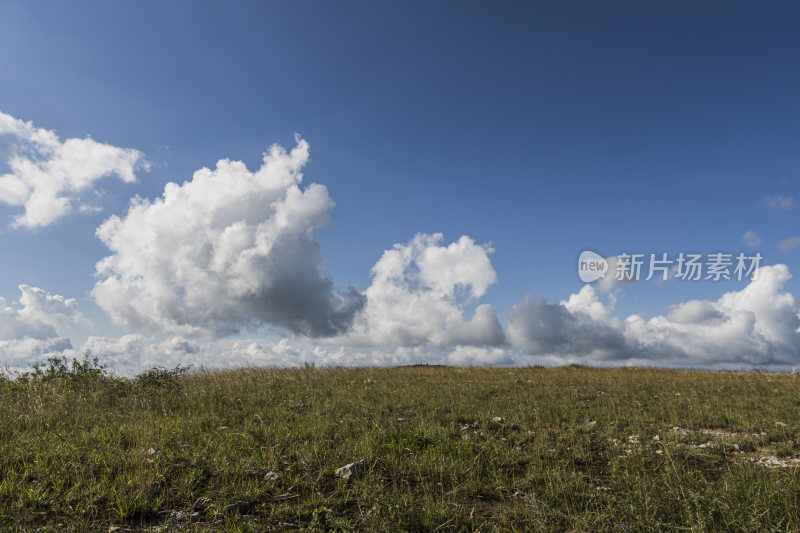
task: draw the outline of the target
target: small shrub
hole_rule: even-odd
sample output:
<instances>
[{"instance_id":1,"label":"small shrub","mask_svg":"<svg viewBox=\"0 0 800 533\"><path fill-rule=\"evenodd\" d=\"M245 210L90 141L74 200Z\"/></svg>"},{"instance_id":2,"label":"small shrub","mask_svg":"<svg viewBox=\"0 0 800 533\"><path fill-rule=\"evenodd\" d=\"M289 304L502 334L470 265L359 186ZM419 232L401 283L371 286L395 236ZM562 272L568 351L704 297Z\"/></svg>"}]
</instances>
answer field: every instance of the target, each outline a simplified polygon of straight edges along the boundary
<instances>
[{"instance_id":1,"label":"small shrub","mask_svg":"<svg viewBox=\"0 0 800 533\"><path fill-rule=\"evenodd\" d=\"M149 390L176 391L180 386L180 378L192 368L179 365L172 369L168 369L161 367L154 367L143 372L134 378L134 385L145 390Z\"/></svg>"},{"instance_id":2,"label":"small shrub","mask_svg":"<svg viewBox=\"0 0 800 533\"><path fill-rule=\"evenodd\" d=\"M74 357L71 362L65 357L49 357L46 363L37 363L31 366L33 370L19 374L17 381L21 383L33 382L38 383L57 383L72 386L83 386L102 383L116 379L105 364L101 364L97 357L91 358L87 352L81 361Z\"/></svg>"}]
</instances>

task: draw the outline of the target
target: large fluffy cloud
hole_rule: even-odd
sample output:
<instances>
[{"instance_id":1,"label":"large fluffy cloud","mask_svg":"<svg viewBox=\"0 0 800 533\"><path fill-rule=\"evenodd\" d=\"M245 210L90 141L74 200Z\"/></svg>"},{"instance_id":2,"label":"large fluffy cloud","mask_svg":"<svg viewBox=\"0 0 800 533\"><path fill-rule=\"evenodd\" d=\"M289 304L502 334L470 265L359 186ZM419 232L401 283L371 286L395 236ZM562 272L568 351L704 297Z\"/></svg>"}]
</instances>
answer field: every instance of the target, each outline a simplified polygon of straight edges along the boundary
<instances>
[{"instance_id":1,"label":"large fluffy cloud","mask_svg":"<svg viewBox=\"0 0 800 533\"><path fill-rule=\"evenodd\" d=\"M610 316L610 310L599 300L593 287L586 284L579 293L571 295L568 301L549 304L544 298L528 299L514 306L508 318L507 331L512 343L526 352L535 355L581 356L593 359L624 358L629 355L629 348L618 320Z\"/></svg>"},{"instance_id":2,"label":"large fluffy cloud","mask_svg":"<svg viewBox=\"0 0 800 533\"><path fill-rule=\"evenodd\" d=\"M672 306L668 314L656 316L647 320L635 314L622 321L611 316L611 308L600 300L592 287L587 285L567 300L552 305L541 299L524 301L513 308L508 319L507 332L514 346L531 355L554 357L562 361L587 362L623 362L633 360L675 366L705 366L723 363L765 366L789 363L796 358L800 350L798 303L791 294L780 291L790 276L787 266L778 264L761 268L756 279L752 280L743 290L726 293L716 301L690 301Z\"/></svg>"},{"instance_id":3,"label":"large fluffy cloud","mask_svg":"<svg viewBox=\"0 0 800 533\"><path fill-rule=\"evenodd\" d=\"M441 346L456 345L491 345L502 344L505 338L493 307L486 304L478 305L470 319L465 316L465 306L480 299L497 278L488 256L492 251L488 246L476 244L471 238L464 236L444 247L442 234L417 234L408 244L398 244L386 251L372 269L373 282L366 291L367 301L365 308L358 316L351 333L337 341L357 345L383 345L402 346L425 345Z\"/></svg>"},{"instance_id":4,"label":"large fluffy cloud","mask_svg":"<svg viewBox=\"0 0 800 533\"><path fill-rule=\"evenodd\" d=\"M71 211L78 195L101 178L115 174L125 182L134 182L136 168L148 166L141 153L133 149L125 149L98 142L90 138L70 138L62 142L54 131L35 127L31 122L25 122L0 111L0 141L9 144L4 160L12 172L0 175L0 202L24 208L24 212L15 218L14 226L32 228L46 226L56 221Z\"/></svg>"},{"instance_id":5,"label":"large fluffy cloud","mask_svg":"<svg viewBox=\"0 0 800 533\"><path fill-rule=\"evenodd\" d=\"M91 293L99 305L118 323L134 328L184 335L223 336L250 326L274 325L309 336L333 336L348 329L355 313L363 307L363 296L354 288L336 292L330 279L323 274L321 250L312 233L326 224L332 203L324 186L313 184L301 190L302 170L309 157L308 143L298 138L296 147L289 152L276 145L264 154L262 166L253 173L240 161L220 160L214 170L204 168L195 172L191 182L167 184L161 197L152 201L139 198L133 200L126 216L109 218L98 229L96 234L113 253L97 264L98 281Z\"/></svg>"},{"instance_id":6,"label":"large fluffy cloud","mask_svg":"<svg viewBox=\"0 0 800 533\"><path fill-rule=\"evenodd\" d=\"M53 295L41 289L20 284L19 288L22 294L19 301L21 308L9 306L5 299L0 296L0 352L3 364L13 367L25 367L42 357L59 354L71 348L71 344L68 338L60 336L57 328L64 325L81 322L83 318L77 310L77 302L73 299L67 299L59 295Z\"/></svg>"}]
</instances>

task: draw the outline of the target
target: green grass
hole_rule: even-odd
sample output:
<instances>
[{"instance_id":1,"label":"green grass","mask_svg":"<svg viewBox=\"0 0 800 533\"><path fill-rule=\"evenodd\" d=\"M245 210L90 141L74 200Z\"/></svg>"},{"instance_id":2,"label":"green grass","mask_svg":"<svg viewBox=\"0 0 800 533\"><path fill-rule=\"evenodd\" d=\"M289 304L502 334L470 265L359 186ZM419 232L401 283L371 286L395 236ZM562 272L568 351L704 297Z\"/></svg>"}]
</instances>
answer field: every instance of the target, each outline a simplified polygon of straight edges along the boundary
<instances>
[{"instance_id":1,"label":"green grass","mask_svg":"<svg viewBox=\"0 0 800 533\"><path fill-rule=\"evenodd\" d=\"M0 379L0 526L21 531L219 530L224 531L342 530L381 531L800 531L800 478L797 467L767 468L756 460L772 456L791 465L800 454L800 386L790 375L570 367L505 369L421 367L353 369L244 369L228 371L152 371L130 380L115 378L88 360L70 367L61 361L15 380ZM347 481L335 477L336 468L361 458L368 464L363 478ZM239 500L250 504L245 515L225 508Z\"/></svg>"}]
</instances>

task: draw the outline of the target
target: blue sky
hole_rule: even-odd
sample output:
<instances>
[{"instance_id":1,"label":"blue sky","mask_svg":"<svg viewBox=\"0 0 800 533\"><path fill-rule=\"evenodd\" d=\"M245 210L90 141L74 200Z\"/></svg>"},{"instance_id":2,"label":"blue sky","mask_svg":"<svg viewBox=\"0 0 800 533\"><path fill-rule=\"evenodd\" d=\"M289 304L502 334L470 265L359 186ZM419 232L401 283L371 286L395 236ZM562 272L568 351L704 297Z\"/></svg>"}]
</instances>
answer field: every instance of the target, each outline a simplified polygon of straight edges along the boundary
<instances>
[{"instance_id":1,"label":"blue sky","mask_svg":"<svg viewBox=\"0 0 800 533\"><path fill-rule=\"evenodd\" d=\"M799 247L781 251L776 244L800 234L798 208L800 107L796 96L800 75L800 37L796 31L799 9L794 3L672 2L666 4L569 2L527 3L450 2L381 3L371 2L80 2L28 2L0 1L0 112L57 133L61 140L87 137L117 147L138 150L150 164L131 184L107 175L81 192L101 212L72 213L40 229L13 227L21 207L0 204L0 295L15 309L21 283L75 300L89 323L72 323L59 330L78 350L87 337L166 334L112 322L93 296L95 264L110 253L94 232L110 215L124 216L133 195L155 200L169 181L181 183L223 158L242 161L254 172L261 164L262 152L275 142L291 150L296 132L311 146L303 184L322 183L335 203L329 224L313 232L324 257L324 270L338 286L370 287L370 269L393 244L410 242L415 234L443 233L443 246L465 235L495 250L489 257L498 279L481 297L462 304L469 314L478 303L492 305L504 326L513 307L528 296L558 303L583 288L574 268L578 254L586 247L608 255L624 252L761 252L767 265L782 264L796 274ZM747 283L646 283L615 288L613 315L622 319L635 313L651 318L688 299L715 301L726 291L740 291ZM282 337L282 329L266 321L268 332L247 330L233 337ZM746 247L741 236L755 231L762 243ZM798 279L789 279L781 290L798 294ZM0 139L0 157L12 149Z\"/></svg>"}]
</instances>

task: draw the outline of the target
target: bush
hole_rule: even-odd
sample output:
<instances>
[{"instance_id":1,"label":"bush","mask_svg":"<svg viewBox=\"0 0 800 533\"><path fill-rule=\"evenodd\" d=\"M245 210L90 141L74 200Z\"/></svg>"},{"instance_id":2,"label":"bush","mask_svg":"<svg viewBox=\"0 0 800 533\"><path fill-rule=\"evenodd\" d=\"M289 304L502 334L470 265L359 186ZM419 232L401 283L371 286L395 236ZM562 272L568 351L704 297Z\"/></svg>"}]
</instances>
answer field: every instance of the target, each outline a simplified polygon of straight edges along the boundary
<instances>
[{"instance_id":1,"label":"bush","mask_svg":"<svg viewBox=\"0 0 800 533\"><path fill-rule=\"evenodd\" d=\"M91 358L87 352L82 360L73 357L71 363L64 357L51 357L47 359L47 363L37 363L32 366L32 371L21 373L18 377L19 382L51 382L55 381L72 384L84 384L101 382L114 379L112 373L108 370L107 365L99 363L98 357Z\"/></svg>"},{"instance_id":2,"label":"bush","mask_svg":"<svg viewBox=\"0 0 800 533\"><path fill-rule=\"evenodd\" d=\"M133 381L134 385L141 389L152 390L154 389L170 391L177 391L180 386L180 378L192 368L179 365L172 369L168 369L161 367L154 367L143 372L135 377Z\"/></svg>"}]
</instances>

